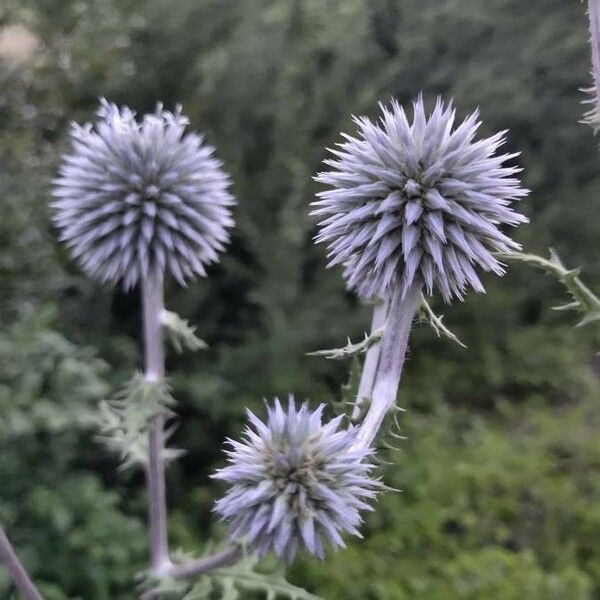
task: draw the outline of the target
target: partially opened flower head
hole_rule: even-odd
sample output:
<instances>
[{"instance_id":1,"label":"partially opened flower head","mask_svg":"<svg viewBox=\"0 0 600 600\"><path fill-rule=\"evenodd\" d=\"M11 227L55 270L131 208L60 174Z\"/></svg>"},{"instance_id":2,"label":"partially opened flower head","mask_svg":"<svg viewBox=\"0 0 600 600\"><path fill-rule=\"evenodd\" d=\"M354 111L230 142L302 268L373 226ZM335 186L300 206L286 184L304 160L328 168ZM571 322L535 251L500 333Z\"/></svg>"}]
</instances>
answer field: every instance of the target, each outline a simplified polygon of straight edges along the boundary
<instances>
[{"instance_id":1,"label":"partially opened flower head","mask_svg":"<svg viewBox=\"0 0 600 600\"><path fill-rule=\"evenodd\" d=\"M247 427L242 441L229 440L229 465L218 471L213 477L228 482L231 486L224 497L217 502L215 511L230 524L230 534L233 540L246 540L261 556L271 550L278 556L291 561L300 547L322 559L327 542L334 547L344 546L341 534L347 532L358 536L361 519L359 511L371 509L366 500L374 497L381 485L371 474L374 467L368 460L369 451L352 448L355 438L354 430L340 428L342 416L322 424L323 405L311 412L306 403L297 408L291 397L286 411L277 400L268 410L268 422L264 423L248 410L251 427Z\"/></svg>"},{"instance_id":2,"label":"partially opened flower head","mask_svg":"<svg viewBox=\"0 0 600 600\"><path fill-rule=\"evenodd\" d=\"M167 269L181 284L194 277L205 275L205 265L216 261L228 238L228 231L233 225L230 207L235 202L228 190L231 181L213 154L214 149L204 143L201 135L185 132L188 121L178 109L173 113L166 111L159 105L155 113L145 115L138 122L133 112L102 100L97 124L71 125L72 152L64 156L58 177L54 180L52 209L53 219L60 232L60 238L69 248L73 257L89 275L103 282L123 282L125 289L135 285L143 276L160 275Z\"/></svg>"},{"instance_id":3,"label":"partially opened flower head","mask_svg":"<svg viewBox=\"0 0 600 600\"><path fill-rule=\"evenodd\" d=\"M451 105L438 100L432 112L427 115L421 96L413 105L413 117L410 123L403 108L394 100L389 107L381 106L382 115L378 123L363 117L354 118L359 136L344 135L345 141L331 151L335 157L325 161L331 170L318 174L316 180L329 186L313 204L313 214L321 218L317 240L328 245L330 265L343 264L347 285L365 298L384 297L397 288L404 295L413 284L423 285L430 294L435 286L448 302L453 296L461 298L468 285L482 293L483 287L474 267L502 275L503 268L493 253L517 250L520 246L500 230L501 225L516 225L528 220L511 208L511 202L528 194L515 176L519 169L505 164L517 155L496 153L505 141L505 131L476 141L475 136L480 124L477 111L455 127L455 111Z\"/></svg>"}]
</instances>

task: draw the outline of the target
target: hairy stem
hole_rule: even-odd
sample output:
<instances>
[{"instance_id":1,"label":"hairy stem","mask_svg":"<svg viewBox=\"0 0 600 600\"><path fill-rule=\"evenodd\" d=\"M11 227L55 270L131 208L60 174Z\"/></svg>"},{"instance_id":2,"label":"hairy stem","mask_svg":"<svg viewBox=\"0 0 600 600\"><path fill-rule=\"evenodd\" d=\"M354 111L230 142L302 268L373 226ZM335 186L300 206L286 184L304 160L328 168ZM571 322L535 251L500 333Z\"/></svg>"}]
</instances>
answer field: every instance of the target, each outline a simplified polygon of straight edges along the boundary
<instances>
[{"instance_id":1,"label":"hairy stem","mask_svg":"<svg viewBox=\"0 0 600 600\"><path fill-rule=\"evenodd\" d=\"M241 550L236 546L230 546L210 556L195 560L182 564L172 564L167 571L168 575L175 578L184 578L193 576L203 574L217 568L230 565L236 562L241 556Z\"/></svg>"},{"instance_id":2,"label":"hairy stem","mask_svg":"<svg viewBox=\"0 0 600 600\"><path fill-rule=\"evenodd\" d=\"M4 530L0 526L0 562L5 566L17 587L28 600L44 600L32 581L24 567L18 558Z\"/></svg>"},{"instance_id":3,"label":"hairy stem","mask_svg":"<svg viewBox=\"0 0 600 600\"><path fill-rule=\"evenodd\" d=\"M365 448L371 446L388 412L394 405L396 398L407 348L412 323L421 300L421 285L413 285L403 299L398 291L391 297L384 336L381 345L380 356L373 387L372 400L369 410L357 434L356 447Z\"/></svg>"},{"instance_id":4,"label":"hairy stem","mask_svg":"<svg viewBox=\"0 0 600 600\"><path fill-rule=\"evenodd\" d=\"M377 368L379 361L381 346L381 341L371 346L367 351L364 362L358 389L356 401L352 414L353 420L359 417L361 404L368 398L372 396L373 387ZM373 313L371 328L371 335L383 327L386 320L389 304L387 300L382 300L375 305Z\"/></svg>"},{"instance_id":5,"label":"hairy stem","mask_svg":"<svg viewBox=\"0 0 600 600\"><path fill-rule=\"evenodd\" d=\"M146 472L149 501L149 516L151 567L155 572L160 573L170 564L169 557L167 527L167 515L164 452L164 416L158 416L151 425L148 442L149 446L148 450L149 456ZM148 276L142 282L143 330L145 357L145 378L151 382L160 381L164 376L164 354L161 318L163 307L163 287L162 276Z\"/></svg>"}]
</instances>

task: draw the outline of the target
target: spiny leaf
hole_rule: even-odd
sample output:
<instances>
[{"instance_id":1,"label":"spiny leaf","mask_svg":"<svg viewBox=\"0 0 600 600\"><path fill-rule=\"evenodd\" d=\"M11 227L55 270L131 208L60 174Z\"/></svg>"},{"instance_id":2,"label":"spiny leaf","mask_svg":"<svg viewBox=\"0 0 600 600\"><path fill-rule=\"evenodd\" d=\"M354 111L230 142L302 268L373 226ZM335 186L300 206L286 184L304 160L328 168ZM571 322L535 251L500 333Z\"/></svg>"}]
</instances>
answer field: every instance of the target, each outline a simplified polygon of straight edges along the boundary
<instances>
[{"instance_id":1,"label":"spiny leaf","mask_svg":"<svg viewBox=\"0 0 600 600\"><path fill-rule=\"evenodd\" d=\"M327 349L310 352L306 355L313 356L321 356L331 360L341 360L364 353L372 346L380 342L383 336L384 329L380 328L369 335L365 334L365 338L363 341L356 343L352 343L349 337L346 346L339 348Z\"/></svg>"},{"instance_id":2,"label":"spiny leaf","mask_svg":"<svg viewBox=\"0 0 600 600\"><path fill-rule=\"evenodd\" d=\"M323 600L317 596L310 593L305 590L290 583L285 579L283 571L279 570L269 573L262 573L256 570L258 560L256 556L251 554L245 554L238 563L229 567L218 569L210 573L211 578L218 582L228 581L227 585L233 584L238 591L255 592L261 592L265 594L267 599L296 600ZM220 600L227 600L223 596Z\"/></svg>"},{"instance_id":3,"label":"spiny leaf","mask_svg":"<svg viewBox=\"0 0 600 600\"><path fill-rule=\"evenodd\" d=\"M579 279L580 269L567 269L555 251L550 248L550 255L548 259L533 254L519 253L504 253L497 255L501 258L509 260L517 260L541 269L556 278L566 289L573 299L571 303L555 307L557 311L572 310L585 314L576 326L582 326L600 320L600 299Z\"/></svg>"},{"instance_id":4,"label":"spiny leaf","mask_svg":"<svg viewBox=\"0 0 600 600\"><path fill-rule=\"evenodd\" d=\"M443 322L444 315L437 316L423 295L418 315L418 319L420 322L424 322L428 324L432 327L438 338L444 336L464 348L468 348L451 330L447 328Z\"/></svg>"},{"instance_id":5,"label":"spiny leaf","mask_svg":"<svg viewBox=\"0 0 600 600\"><path fill-rule=\"evenodd\" d=\"M100 431L99 440L111 450L117 453L122 461L122 468L146 464L148 457L148 434L152 421L159 416L170 417L174 415L172 408L175 404L166 381L150 382L140 373L136 373L112 398L101 403L99 422ZM165 449L164 454L165 460L174 460L182 453L174 449ZM172 435L174 428L170 428L165 435L167 439Z\"/></svg>"},{"instance_id":6,"label":"spiny leaf","mask_svg":"<svg viewBox=\"0 0 600 600\"><path fill-rule=\"evenodd\" d=\"M159 579L155 576L146 575L144 589L149 590L160 591L167 600L175 599L190 600L243 600L249 592L264 594L265 600L324 600L288 582L282 569L279 568L268 573L257 570L259 561L256 555L249 553L244 549L241 559L233 565L216 569L202 575L197 580L177 580L167 577ZM189 555L179 551L172 554L174 562L184 562L192 559ZM212 550L212 544L208 544L204 554L210 554Z\"/></svg>"},{"instance_id":7,"label":"spiny leaf","mask_svg":"<svg viewBox=\"0 0 600 600\"><path fill-rule=\"evenodd\" d=\"M196 328L190 325L187 320L182 319L177 313L163 309L161 316L161 323L165 331L166 337L177 353L182 353L184 349L195 351L208 348L208 345L202 340L196 336L195 331Z\"/></svg>"}]
</instances>

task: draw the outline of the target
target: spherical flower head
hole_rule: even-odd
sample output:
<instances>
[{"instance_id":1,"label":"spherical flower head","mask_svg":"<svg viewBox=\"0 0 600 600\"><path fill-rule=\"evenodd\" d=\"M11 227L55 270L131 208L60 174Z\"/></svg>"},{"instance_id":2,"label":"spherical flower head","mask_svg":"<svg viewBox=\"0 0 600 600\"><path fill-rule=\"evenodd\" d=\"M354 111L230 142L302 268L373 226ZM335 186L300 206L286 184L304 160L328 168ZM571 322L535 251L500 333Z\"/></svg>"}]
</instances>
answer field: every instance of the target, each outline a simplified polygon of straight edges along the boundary
<instances>
[{"instance_id":1,"label":"spherical flower head","mask_svg":"<svg viewBox=\"0 0 600 600\"><path fill-rule=\"evenodd\" d=\"M182 284L196 276L205 276L205 265L216 261L228 238L228 231L233 225L230 207L235 202L228 190L231 181L213 154L214 149L204 143L201 135L184 132L189 120L181 114L180 106L173 114L158 105L155 113L145 115L138 122L133 111L101 100L97 124L71 125L72 152L64 156L58 176L53 183L52 217L60 232L60 238L69 248L73 257L90 276L102 282L122 282L125 288L133 287L142 277L162 275L166 269Z\"/></svg>"},{"instance_id":2,"label":"spherical flower head","mask_svg":"<svg viewBox=\"0 0 600 600\"><path fill-rule=\"evenodd\" d=\"M374 498L382 484L371 476L374 466L368 462L369 450L352 449L355 438L354 430L340 428L342 416L322 424L323 405L311 412L306 403L297 408L291 397L286 412L277 399L269 409L267 423L262 423L251 411L247 411L252 426L245 429L243 442L228 440L230 447L228 453L229 465L219 471L212 477L228 482L231 486L224 497L217 502L215 510L225 520L230 521L230 537L236 541L245 540L261 556L271 550L288 561L292 561L299 547L319 557L323 557L325 544L330 543L334 547L345 546L340 533L347 532L360 537L357 527L362 521L359 510L372 510L365 500Z\"/></svg>"},{"instance_id":3,"label":"spherical flower head","mask_svg":"<svg viewBox=\"0 0 600 600\"><path fill-rule=\"evenodd\" d=\"M453 297L461 298L468 285L480 292L484 291L474 267L502 275L503 267L492 253L518 250L520 246L499 230L502 224L516 225L527 221L526 217L513 211L509 204L529 193L514 176L521 169L503 164L517 154L496 154L497 149L505 142L505 131L475 142L475 136L480 124L477 111L455 127L455 109L438 99L433 111L427 116L421 95L413 105L413 118L410 124L403 108L394 100L389 107L381 106L382 116L376 124L365 117L354 118L359 137L344 135L345 141L330 151L335 157L325 162L332 170L318 174L316 180L332 187L318 194L312 214L322 217L316 241L328 244L330 265L342 264L348 287L366 298L385 297L393 290L400 290L404 296L413 284L423 284L430 294L436 286L447 302Z\"/></svg>"}]
</instances>

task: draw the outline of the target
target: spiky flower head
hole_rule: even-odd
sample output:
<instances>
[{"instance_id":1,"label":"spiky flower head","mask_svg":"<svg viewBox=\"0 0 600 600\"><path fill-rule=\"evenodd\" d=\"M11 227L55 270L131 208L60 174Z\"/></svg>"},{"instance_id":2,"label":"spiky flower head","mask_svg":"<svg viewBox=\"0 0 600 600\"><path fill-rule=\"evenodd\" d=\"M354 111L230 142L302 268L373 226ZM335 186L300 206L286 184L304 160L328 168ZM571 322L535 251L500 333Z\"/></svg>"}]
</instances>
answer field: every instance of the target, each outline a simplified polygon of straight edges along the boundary
<instances>
[{"instance_id":1,"label":"spiky flower head","mask_svg":"<svg viewBox=\"0 0 600 600\"><path fill-rule=\"evenodd\" d=\"M229 465L219 470L213 477L228 482L231 486L224 497L217 502L215 510L225 520L230 521L230 534L233 540L246 540L261 556L271 550L278 556L291 561L300 547L322 559L325 544L330 543L334 547L343 547L342 532L360 536L357 528L362 521L359 511L371 509L365 501L374 497L382 484L371 476L374 466L368 462L369 450L353 449L354 430L340 428L342 416L322 424L322 405L312 413L305 402L298 409L291 396L286 412L276 398L273 407L268 407L268 418L265 424L248 410L251 427L246 427L243 442L228 440L231 449L227 451Z\"/></svg>"},{"instance_id":2,"label":"spiky flower head","mask_svg":"<svg viewBox=\"0 0 600 600\"><path fill-rule=\"evenodd\" d=\"M426 115L423 98L413 103L413 120L410 124L403 108L394 100L389 107L381 105L382 115L378 123L361 116L354 119L358 129L358 137L344 135L345 141L330 152L336 157L325 161L332 170L318 174L316 180L332 187L319 193L312 214L322 217L316 241L328 244L330 265L342 264L348 287L366 298L386 296L393 288L405 294L413 283L423 284L430 294L436 285L447 302L454 296L461 298L468 284L480 292L484 290L473 266L502 275L502 266L492 253L516 250L520 246L499 230L501 224L515 225L528 221L524 216L513 211L509 203L528 194L514 175L520 170L514 166L503 166L517 154L496 154L496 150L505 142L505 131L475 142L475 135L480 125L476 111L455 127L455 111L451 103L445 104L439 98L432 113Z\"/></svg>"},{"instance_id":3,"label":"spiky flower head","mask_svg":"<svg viewBox=\"0 0 600 600\"><path fill-rule=\"evenodd\" d=\"M213 154L214 149L203 142L202 135L184 132L188 123L179 106L174 113L163 110L159 103L155 113L144 115L138 122L133 111L126 107L120 108L102 99L96 124L71 125L72 152L64 156L58 177L53 181L52 217L60 232L60 238L69 248L73 257L89 275L102 282L122 281L125 288L133 286L143 277L160 274L167 270L182 284L198 275L205 276L205 265L216 261L228 238L228 229L234 225L229 207L235 202L228 190L231 181Z\"/></svg>"}]
</instances>

